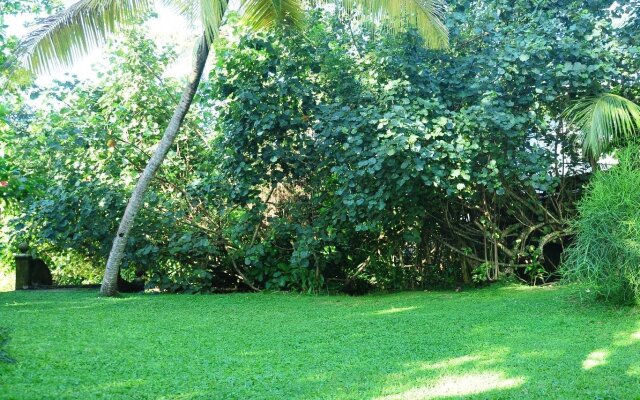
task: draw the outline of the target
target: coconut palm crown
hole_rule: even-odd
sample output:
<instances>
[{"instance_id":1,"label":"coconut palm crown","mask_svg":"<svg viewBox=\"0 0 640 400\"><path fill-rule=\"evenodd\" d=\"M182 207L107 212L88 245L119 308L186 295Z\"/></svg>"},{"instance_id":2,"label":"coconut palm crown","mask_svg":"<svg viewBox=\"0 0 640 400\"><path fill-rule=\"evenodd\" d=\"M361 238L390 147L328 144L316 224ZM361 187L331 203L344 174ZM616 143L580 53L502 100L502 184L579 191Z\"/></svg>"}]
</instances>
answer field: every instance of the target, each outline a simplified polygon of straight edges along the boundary
<instances>
[{"instance_id":1,"label":"coconut palm crown","mask_svg":"<svg viewBox=\"0 0 640 400\"><path fill-rule=\"evenodd\" d=\"M448 43L447 30L443 23L444 3L439 0L249 0L162 0L160 1L184 17L193 25L205 32L207 40L211 41L218 31L233 2L241 14L243 22L256 29L266 28L278 24L285 24L299 27L303 25L305 8L333 3L344 13L354 13L384 22L393 29L408 23L416 27L422 35L427 46L433 48L445 48ZM136 23L137 18L154 10L157 3L153 0L79 0L67 8L38 22L36 26L21 42L19 54L29 68L37 72L47 72L55 68L68 67L94 48L105 44L109 37L121 29Z\"/></svg>"}]
</instances>

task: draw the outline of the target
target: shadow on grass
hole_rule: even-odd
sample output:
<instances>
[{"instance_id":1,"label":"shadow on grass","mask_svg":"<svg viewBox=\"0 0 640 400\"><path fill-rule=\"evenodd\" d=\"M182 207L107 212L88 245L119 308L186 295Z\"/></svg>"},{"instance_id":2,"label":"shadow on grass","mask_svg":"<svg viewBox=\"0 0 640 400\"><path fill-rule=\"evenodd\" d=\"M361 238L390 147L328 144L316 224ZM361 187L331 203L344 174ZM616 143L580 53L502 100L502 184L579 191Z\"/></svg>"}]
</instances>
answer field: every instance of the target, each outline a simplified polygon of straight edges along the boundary
<instances>
[{"instance_id":1,"label":"shadow on grass","mask_svg":"<svg viewBox=\"0 0 640 400\"><path fill-rule=\"evenodd\" d=\"M8 329L0 327L0 363L7 363L11 364L16 362L16 360L9 356L5 349L10 341Z\"/></svg>"}]
</instances>

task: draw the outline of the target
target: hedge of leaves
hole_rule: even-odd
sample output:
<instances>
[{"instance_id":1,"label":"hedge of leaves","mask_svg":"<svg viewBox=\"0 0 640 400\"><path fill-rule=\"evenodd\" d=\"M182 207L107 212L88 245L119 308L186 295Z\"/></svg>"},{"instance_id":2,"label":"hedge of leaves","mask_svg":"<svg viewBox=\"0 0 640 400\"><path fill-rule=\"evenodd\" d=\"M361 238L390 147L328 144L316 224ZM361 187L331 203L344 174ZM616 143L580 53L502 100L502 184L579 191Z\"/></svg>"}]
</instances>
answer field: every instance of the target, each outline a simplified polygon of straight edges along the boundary
<instances>
[{"instance_id":1,"label":"hedge of leaves","mask_svg":"<svg viewBox=\"0 0 640 400\"><path fill-rule=\"evenodd\" d=\"M347 24L329 14L314 13L303 38L280 29L251 35L237 25L215 44L215 63L177 142L150 193L130 239L123 275L144 279L148 286L170 291L203 292L234 288L366 291L372 289L416 288L493 280L510 273L532 282L544 281L555 268L547 249L551 244L562 246L570 232L569 222L586 167L579 158L574 136L558 119L570 100L604 90L616 81L636 79L630 72L640 64L633 30L614 28L604 1L499 1L490 3L462 0L452 3L447 23L451 32L451 47L447 52L426 50L416 32L381 37L372 27ZM167 121L179 93L179 82L161 77L175 57L170 49L160 49L133 31L112 48L108 66L99 69L95 82L60 81L51 88L33 88L26 94L43 99L37 112L26 105L11 114L13 169L28 189L16 195L14 178L0 191L17 203L8 235L13 244L25 239L60 268L54 272L60 281L98 280L117 224L136 178Z\"/></svg>"}]
</instances>

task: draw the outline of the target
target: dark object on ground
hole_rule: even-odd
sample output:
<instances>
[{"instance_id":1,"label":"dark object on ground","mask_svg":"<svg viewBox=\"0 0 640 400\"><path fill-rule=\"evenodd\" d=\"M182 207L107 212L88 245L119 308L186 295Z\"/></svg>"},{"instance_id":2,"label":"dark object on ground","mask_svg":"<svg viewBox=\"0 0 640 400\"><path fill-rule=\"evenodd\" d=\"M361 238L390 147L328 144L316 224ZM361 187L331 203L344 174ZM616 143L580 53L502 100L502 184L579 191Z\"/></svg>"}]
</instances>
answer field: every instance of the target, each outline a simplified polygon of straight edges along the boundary
<instances>
[{"instance_id":1,"label":"dark object on ground","mask_svg":"<svg viewBox=\"0 0 640 400\"><path fill-rule=\"evenodd\" d=\"M556 272L560 266L563 254L565 250L568 246L573 241L573 237L567 237L562 241L552 242L545 245L543 249L543 255L545 263L545 269L550 272Z\"/></svg>"},{"instance_id":2,"label":"dark object on ground","mask_svg":"<svg viewBox=\"0 0 640 400\"><path fill-rule=\"evenodd\" d=\"M358 277L354 277L345 283L341 290L348 295L355 296L364 295L373 291L375 287L368 280Z\"/></svg>"},{"instance_id":3,"label":"dark object on ground","mask_svg":"<svg viewBox=\"0 0 640 400\"><path fill-rule=\"evenodd\" d=\"M28 249L27 245L21 245L19 250L22 252L15 255L16 276L15 281L15 286L16 290L31 289L35 288L53 286L53 281L51 273L48 267L44 261L40 259L36 259L27 253Z\"/></svg>"},{"instance_id":4,"label":"dark object on ground","mask_svg":"<svg viewBox=\"0 0 640 400\"><path fill-rule=\"evenodd\" d=\"M8 344L9 340L9 337L7 329L1 328L0 329L0 362L9 363L14 363L17 361L16 360L8 356L9 355L5 352L4 347Z\"/></svg>"},{"instance_id":5,"label":"dark object on ground","mask_svg":"<svg viewBox=\"0 0 640 400\"><path fill-rule=\"evenodd\" d=\"M544 272L539 276L533 278L528 270L523 267L515 268L514 271L516 276L522 281L532 285L539 285L558 281L560 279L560 275L558 271L563 258L565 250L570 246L574 239L574 236L566 236L561 239L546 244L543 248L541 262Z\"/></svg>"},{"instance_id":6,"label":"dark object on ground","mask_svg":"<svg viewBox=\"0 0 640 400\"><path fill-rule=\"evenodd\" d=\"M31 287L48 286L53 286L53 281L51 273L48 267L44 261L40 259L32 259L30 263L29 274Z\"/></svg>"},{"instance_id":7,"label":"dark object on ground","mask_svg":"<svg viewBox=\"0 0 640 400\"><path fill-rule=\"evenodd\" d=\"M140 292L144 290L144 282L140 279L136 279L132 282L125 281L119 274L118 278L117 283L118 292L123 293L135 293Z\"/></svg>"}]
</instances>

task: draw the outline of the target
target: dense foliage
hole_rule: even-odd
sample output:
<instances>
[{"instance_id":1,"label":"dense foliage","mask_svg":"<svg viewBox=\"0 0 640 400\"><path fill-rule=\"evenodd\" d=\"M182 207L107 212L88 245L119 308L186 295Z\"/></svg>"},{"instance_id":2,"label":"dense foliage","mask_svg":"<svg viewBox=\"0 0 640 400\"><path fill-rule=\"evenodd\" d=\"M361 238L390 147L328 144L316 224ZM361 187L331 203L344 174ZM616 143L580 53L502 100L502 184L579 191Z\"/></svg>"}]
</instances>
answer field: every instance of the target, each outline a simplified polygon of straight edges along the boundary
<instances>
[{"instance_id":1,"label":"dense foliage","mask_svg":"<svg viewBox=\"0 0 640 400\"><path fill-rule=\"evenodd\" d=\"M274 203L265 237L274 241L266 252L264 239L259 244L258 254L273 258L273 251L284 247L275 240L291 244L289 266L314 266L322 277L347 280L360 273L371 283L387 288L499 278L501 271L515 269L530 281L545 280L548 270L556 268L569 228L572 206L586 170L576 152L574 134L558 120L570 100L597 92L623 78L626 70L617 65L634 62L635 47L630 52L607 45L620 35L606 21L600 5L565 1L558 15L558 1L542 7L520 2L475 8L473 2L461 3L451 17L452 48L448 54L425 51L414 34L379 41L363 40L342 24L319 24L308 32L309 43L300 43L277 31L263 36L244 36L218 49L219 59L209 98L218 99L221 114L217 121L231 165L229 179L252 199L275 190L285 193ZM291 226L290 235L282 239L283 225Z\"/></svg>"},{"instance_id":2,"label":"dense foliage","mask_svg":"<svg viewBox=\"0 0 640 400\"><path fill-rule=\"evenodd\" d=\"M133 184L169 117L178 93L176 82L158 78L174 56L169 50L157 50L150 40L138 40L133 32L122 44L116 46L108 62L114 67L102 73L98 82L83 84L73 80L60 82L43 92L33 91L30 97L42 99L45 105L26 119L13 146L21 161L21 168L34 186L23 203L22 215L14 221L15 235L30 242L57 265L64 265L66 278L96 278L110 248L113 233ZM205 233L189 228L185 215L192 204L183 196L185 176L191 173L190 163L195 162L202 167L206 159L197 159L205 145L202 140L194 141L189 138L200 138L195 117L185 121L183 140L178 141L175 152L165 165L153 194L148 199L148 206L137 227L138 234L131 238L128 256L130 274L141 275L153 265L159 274L170 260L175 264L185 263L193 274L198 272L198 262L206 264L208 257L216 257L208 245ZM205 197L198 197L198 201L206 201Z\"/></svg>"},{"instance_id":3,"label":"dense foliage","mask_svg":"<svg viewBox=\"0 0 640 400\"><path fill-rule=\"evenodd\" d=\"M588 187L584 198L579 205L579 214L572 225L576 236L574 244L570 247L563 271L567 280L581 283L583 287L582 296L627 304L640 304L640 272L638 260L638 220L636 211L638 204L637 185L640 174L637 139L640 134L640 108L636 105L640 100L640 87L637 74L637 63L640 55L637 48L630 47L626 62L634 66L608 89L612 94L603 94L594 98L586 98L576 103L567 111L575 117L582 115L583 147L587 152L612 151L619 162L609 170L597 172ZM622 34L620 38L620 43L638 43L640 32L638 28L639 2L632 1L619 8L617 16Z\"/></svg>"},{"instance_id":4,"label":"dense foliage","mask_svg":"<svg viewBox=\"0 0 640 400\"><path fill-rule=\"evenodd\" d=\"M17 135L17 131L13 125L13 121L23 115L23 108L25 104L25 94L33 85L33 75L26 70L19 68L14 53L18 43L18 38L9 34L7 30L7 17L50 12L59 4L56 0L5 0L0 6L0 89L0 153L0 266L10 262L10 250L6 247L10 233L7 229L7 219L9 214L16 212L17 202L31 189L30 184L19 168L21 161L19 157L15 154L11 145Z\"/></svg>"},{"instance_id":5,"label":"dense foliage","mask_svg":"<svg viewBox=\"0 0 640 400\"><path fill-rule=\"evenodd\" d=\"M600 171L596 173L579 205L579 217L575 222L576 237L574 245L570 249L566 265L566 276L585 285L585 294L617 302L640 304L640 192L638 188L640 184L640 149L636 146L632 146L619 153L619 164L606 171Z\"/></svg>"},{"instance_id":6,"label":"dense foliage","mask_svg":"<svg viewBox=\"0 0 640 400\"><path fill-rule=\"evenodd\" d=\"M237 24L215 44L215 63L177 142L150 193L130 239L123 274L162 290L200 292L232 288L316 290L339 289L354 292L480 283L511 275L535 284L551 278L572 229L569 223L588 166L582 163L574 132L561 122L560 113L576 98L600 93L626 80L634 88L640 63L636 29L614 27L611 19L619 10L609 10L606 1L545 0L540 2L460 0L451 5L448 21L452 47L446 51L427 50L416 32L382 36L375 28L322 13L312 15L304 38L283 29L250 34ZM167 122L179 92L179 83L163 76L174 57L170 49L158 49L137 30L112 46L112 55L94 82L65 81L48 88L34 88L9 115L11 143L3 162L15 160L0 192L18 206L4 214L13 216L9 236L13 244L25 240L57 266L58 281L96 280L101 274L116 225L137 176Z\"/></svg>"}]
</instances>

